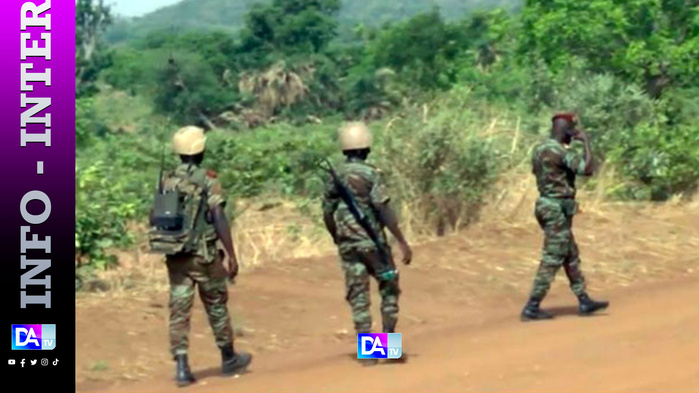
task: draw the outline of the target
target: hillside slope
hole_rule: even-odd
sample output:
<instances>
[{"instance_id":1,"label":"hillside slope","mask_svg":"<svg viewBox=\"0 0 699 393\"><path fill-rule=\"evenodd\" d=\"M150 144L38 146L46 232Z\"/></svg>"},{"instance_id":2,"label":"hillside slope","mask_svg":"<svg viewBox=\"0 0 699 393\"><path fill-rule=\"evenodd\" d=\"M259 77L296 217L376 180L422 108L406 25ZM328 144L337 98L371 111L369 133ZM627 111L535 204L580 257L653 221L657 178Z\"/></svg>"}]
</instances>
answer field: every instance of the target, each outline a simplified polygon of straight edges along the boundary
<instances>
[{"instance_id":1,"label":"hillside slope","mask_svg":"<svg viewBox=\"0 0 699 393\"><path fill-rule=\"evenodd\" d=\"M171 29L178 31L210 29L236 31L243 25L246 11L253 4L267 1L265 0L184 0L174 5L165 7L139 18L118 20L107 33L107 39L111 42L116 42L135 39L155 30ZM342 27L346 28L357 24L378 25L390 21L401 20L438 6L447 18L458 18L472 10L494 8L500 6L513 9L521 4L521 0L364 0L360 1L342 0L342 9L338 17Z\"/></svg>"}]
</instances>

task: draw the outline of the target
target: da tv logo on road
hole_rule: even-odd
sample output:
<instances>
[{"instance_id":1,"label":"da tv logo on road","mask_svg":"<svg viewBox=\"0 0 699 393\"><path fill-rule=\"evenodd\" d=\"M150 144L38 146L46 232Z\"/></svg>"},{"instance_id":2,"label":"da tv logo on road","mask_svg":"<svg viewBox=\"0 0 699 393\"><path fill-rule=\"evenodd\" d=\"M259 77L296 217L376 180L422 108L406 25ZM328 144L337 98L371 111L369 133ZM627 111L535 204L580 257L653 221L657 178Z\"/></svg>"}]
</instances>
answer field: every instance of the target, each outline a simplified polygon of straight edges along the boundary
<instances>
[{"instance_id":1,"label":"da tv logo on road","mask_svg":"<svg viewBox=\"0 0 699 393\"><path fill-rule=\"evenodd\" d=\"M399 359L402 355L402 337L401 333L359 333L357 339L357 346L358 344L357 355L357 359Z\"/></svg>"},{"instance_id":2,"label":"da tv logo on road","mask_svg":"<svg viewBox=\"0 0 699 393\"><path fill-rule=\"evenodd\" d=\"M56 324L12 324L12 350L53 350L56 346Z\"/></svg>"}]
</instances>

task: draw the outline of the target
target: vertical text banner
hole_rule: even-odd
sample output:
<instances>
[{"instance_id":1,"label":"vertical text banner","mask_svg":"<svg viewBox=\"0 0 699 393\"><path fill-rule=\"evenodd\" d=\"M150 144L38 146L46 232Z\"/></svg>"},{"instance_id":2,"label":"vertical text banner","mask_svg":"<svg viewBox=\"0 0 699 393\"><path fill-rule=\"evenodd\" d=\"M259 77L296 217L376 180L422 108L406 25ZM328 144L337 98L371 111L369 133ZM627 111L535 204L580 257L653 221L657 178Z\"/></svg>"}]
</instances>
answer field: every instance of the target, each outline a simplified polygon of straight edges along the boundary
<instances>
[{"instance_id":1,"label":"vertical text banner","mask_svg":"<svg viewBox=\"0 0 699 393\"><path fill-rule=\"evenodd\" d=\"M0 155L3 159L0 192L0 249L3 255L0 288L3 306L0 339L2 374L18 380L22 388L33 391L70 389L75 383L75 333L74 268L75 180L75 0L4 0L0 6L0 37L2 44L0 67L0 115L2 127L0 134Z\"/></svg>"}]
</instances>

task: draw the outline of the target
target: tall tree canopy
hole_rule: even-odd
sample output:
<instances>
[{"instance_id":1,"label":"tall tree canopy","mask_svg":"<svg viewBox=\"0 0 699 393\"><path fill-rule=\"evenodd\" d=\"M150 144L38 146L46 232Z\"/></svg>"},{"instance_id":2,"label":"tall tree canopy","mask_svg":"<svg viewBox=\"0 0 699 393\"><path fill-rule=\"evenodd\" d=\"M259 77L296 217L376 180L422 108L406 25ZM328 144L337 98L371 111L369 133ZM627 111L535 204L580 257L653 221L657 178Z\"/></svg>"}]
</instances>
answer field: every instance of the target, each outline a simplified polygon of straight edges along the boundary
<instances>
[{"instance_id":1,"label":"tall tree canopy","mask_svg":"<svg viewBox=\"0 0 699 393\"><path fill-rule=\"evenodd\" d=\"M76 0L76 95L80 96L94 93L94 83L100 70L109 65L109 55L101 45L101 35L112 22L112 16L110 7L104 4L104 0Z\"/></svg>"},{"instance_id":2,"label":"tall tree canopy","mask_svg":"<svg viewBox=\"0 0 699 393\"><path fill-rule=\"evenodd\" d=\"M697 59L699 55L699 0L527 0L522 15L523 28L520 47L522 53L526 52L528 57L541 58L555 69L561 69L570 64L572 56L584 59L594 72L610 72L644 84L648 93L654 97L659 97L668 84L688 85L697 73Z\"/></svg>"}]
</instances>

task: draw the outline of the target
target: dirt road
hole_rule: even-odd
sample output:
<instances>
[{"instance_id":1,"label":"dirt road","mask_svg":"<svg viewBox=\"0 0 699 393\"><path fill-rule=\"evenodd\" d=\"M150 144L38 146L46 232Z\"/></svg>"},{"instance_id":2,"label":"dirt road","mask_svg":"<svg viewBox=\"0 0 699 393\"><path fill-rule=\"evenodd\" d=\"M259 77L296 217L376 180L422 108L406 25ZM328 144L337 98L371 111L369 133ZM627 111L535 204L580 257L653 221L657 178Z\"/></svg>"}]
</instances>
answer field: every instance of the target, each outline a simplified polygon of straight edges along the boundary
<instances>
[{"instance_id":1,"label":"dirt road","mask_svg":"<svg viewBox=\"0 0 699 393\"><path fill-rule=\"evenodd\" d=\"M517 391L527 392L596 391L697 391L699 387L699 309L696 302L699 297L699 280L694 279L667 285L649 286L640 291L628 291L612 297L614 304L606 315L588 318L578 318L566 301L551 302L559 317L551 322L522 324L512 317L519 310L509 307L492 313L486 322L478 326L452 327L448 329L404 330L404 350L411 355L408 363L401 365L382 365L371 368L359 368L352 359L355 348L351 342L308 347L297 351L257 357L251 373L235 379L217 377L215 369L196 370L201 383L185 390L193 392L350 392ZM163 392L175 390L168 380L129 385L104 390L108 392Z\"/></svg>"},{"instance_id":2,"label":"dirt road","mask_svg":"<svg viewBox=\"0 0 699 393\"><path fill-rule=\"evenodd\" d=\"M575 315L575 300L566 288L564 277L559 277L544 305L558 315L554 321L523 323L517 319L536 265L540 236L534 225L474 228L466 233L416 248L416 266L401 270L404 292L399 330L403 335L403 349L409 356L409 363L362 368L355 363L356 349L348 310L343 300L339 267L333 257L287 261L246 272L232 291L232 310L239 333L238 346L256 354L251 372L235 379L218 376L218 356L199 303L193 318L191 353L192 366L199 383L178 391L172 381L173 365L166 352L166 293L158 291L99 298L78 298L76 379L78 391L121 392L405 392L513 391L518 392L604 392L699 391L699 278L697 274L697 214L678 213L659 224L656 215L634 212L616 217L580 216L577 233L592 294L610 299L613 305L601 316L582 318Z\"/></svg>"}]
</instances>

